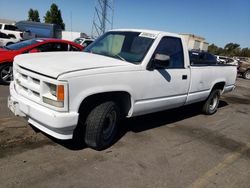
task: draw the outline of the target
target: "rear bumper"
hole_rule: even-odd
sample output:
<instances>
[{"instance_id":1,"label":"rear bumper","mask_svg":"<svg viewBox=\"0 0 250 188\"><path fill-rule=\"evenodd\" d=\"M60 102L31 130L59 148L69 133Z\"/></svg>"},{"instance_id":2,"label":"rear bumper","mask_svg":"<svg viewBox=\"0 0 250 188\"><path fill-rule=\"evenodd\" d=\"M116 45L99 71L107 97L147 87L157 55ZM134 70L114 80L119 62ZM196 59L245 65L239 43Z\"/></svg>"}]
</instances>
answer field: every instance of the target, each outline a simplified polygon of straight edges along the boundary
<instances>
[{"instance_id":1,"label":"rear bumper","mask_svg":"<svg viewBox=\"0 0 250 188\"><path fill-rule=\"evenodd\" d=\"M40 130L56 138L65 140L68 139L72 139L73 135L73 132L78 122L78 118L79 114L75 112L59 112L49 109L34 102L17 94L16 90L15 92L13 81L10 85L10 95L8 101L8 106L11 111L17 116L19 116L27 118L29 123L31 124Z\"/></svg>"}]
</instances>

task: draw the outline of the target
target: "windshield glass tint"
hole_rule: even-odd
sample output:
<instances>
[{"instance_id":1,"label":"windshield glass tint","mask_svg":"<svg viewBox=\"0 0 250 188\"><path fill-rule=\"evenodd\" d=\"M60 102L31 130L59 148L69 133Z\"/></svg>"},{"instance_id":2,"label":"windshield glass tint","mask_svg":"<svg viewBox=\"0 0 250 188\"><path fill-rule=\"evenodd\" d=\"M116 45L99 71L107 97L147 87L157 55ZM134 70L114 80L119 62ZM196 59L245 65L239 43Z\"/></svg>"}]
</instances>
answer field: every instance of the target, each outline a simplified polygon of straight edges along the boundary
<instances>
[{"instance_id":1,"label":"windshield glass tint","mask_svg":"<svg viewBox=\"0 0 250 188\"><path fill-rule=\"evenodd\" d=\"M12 44L7 46L7 49L12 50L18 50L25 47L35 44L39 42L39 40L35 39L30 39L32 40L23 41L18 43Z\"/></svg>"},{"instance_id":2,"label":"windshield glass tint","mask_svg":"<svg viewBox=\"0 0 250 188\"><path fill-rule=\"evenodd\" d=\"M85 52L87 52L106 56L137 64L141 63L146 54L154 40L153 38L147 37L139 32L118 32L113 31L115 32L109 32L105 34L98 39L85 49Z\"/></svg>"}]
</instances>

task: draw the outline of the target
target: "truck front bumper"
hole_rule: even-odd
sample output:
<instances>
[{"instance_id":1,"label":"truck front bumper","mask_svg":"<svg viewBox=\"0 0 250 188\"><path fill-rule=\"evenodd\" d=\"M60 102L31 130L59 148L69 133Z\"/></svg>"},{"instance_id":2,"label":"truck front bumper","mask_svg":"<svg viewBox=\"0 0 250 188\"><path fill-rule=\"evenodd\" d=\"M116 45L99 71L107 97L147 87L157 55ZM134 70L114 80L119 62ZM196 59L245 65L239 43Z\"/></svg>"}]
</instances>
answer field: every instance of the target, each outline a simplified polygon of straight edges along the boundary
<instances>
[{"instance_id":1,"label":"truck front bumper","mask_svg":"<svg viewBox=\"0 0 250 188\"><path fill-rule=\"evenodd\" d=\"M64 140L71 139L73 138L73 132L78 122L78 118L79 114L75 112L58 112L47 108L30 100L19 95L17 93L15 90L13 82L10 85L10 95L8 99L8 108L17 116L19 116L27 118L29 123L40 130L53 137Z\"/></svg>"}]
</instances>

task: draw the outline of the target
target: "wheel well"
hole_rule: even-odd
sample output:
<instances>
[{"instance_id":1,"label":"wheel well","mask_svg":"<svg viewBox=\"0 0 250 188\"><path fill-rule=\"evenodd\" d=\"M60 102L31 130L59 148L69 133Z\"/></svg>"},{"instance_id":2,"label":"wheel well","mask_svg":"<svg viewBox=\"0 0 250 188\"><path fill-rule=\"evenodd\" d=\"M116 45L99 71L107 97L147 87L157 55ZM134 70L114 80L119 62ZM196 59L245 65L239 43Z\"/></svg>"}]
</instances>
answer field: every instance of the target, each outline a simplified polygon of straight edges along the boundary
<instances>
[{"instance_id":1,"label":"wheel well","mask_svg":"<svg viewBox=\"0 0 250 188\"><path fill-rule=\"evenodd\" d=\"M3 66L7 64L12 64L12 62L2 62L1 64L0 62L0 66Z\"/></svg>"},{"instance_id":2,"label":"wheel well","mask_svg":"<svg viewBox=\"0 0 250 188\"><path fill-rule=\"evenodd\" d=\"M129 93L121 91L116 91L118 92L108 92L96 94L89 96L83 100L81 104L79 109L79 113L83 113L83 114L87 115L93 107L106 101L113 101L117 103L121 110L122 115L127 115L131 107L131 97Z\"/></svg>"},{"instance_id":3,"label":"wheel well","mask_svg":"<svg viewBox=\"0 0 250 188\"><path fill-rule=\"evenodd\" d=\"M213 87L212 90L217 89L223 90L225 85L225 82L218 82L220 83L216 83Z\"/></svg>"}]
</instances>

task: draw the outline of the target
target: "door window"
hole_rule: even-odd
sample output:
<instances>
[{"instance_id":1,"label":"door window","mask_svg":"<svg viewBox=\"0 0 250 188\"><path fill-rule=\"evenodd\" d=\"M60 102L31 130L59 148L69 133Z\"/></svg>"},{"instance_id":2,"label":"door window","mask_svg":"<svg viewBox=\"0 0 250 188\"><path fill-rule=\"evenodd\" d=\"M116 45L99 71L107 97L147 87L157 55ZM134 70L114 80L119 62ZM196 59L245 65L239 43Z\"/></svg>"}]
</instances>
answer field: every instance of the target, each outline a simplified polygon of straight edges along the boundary
<instances>
[{"instance_id":1,"label":"door window","mask_svg":"<svg viewBox=\"0 0 250 188\"><path fill-rule=\"evenodd\" d=\"M158 45L154 54L161 54L166 55L170 57L170 62L169 66L166 66L166 68L184 68L184 60L183 49L181 39L173 37L163 37Z\"/></svg>"},{"instance_id":2,"label":"door window","mask_svg":"<svg viewBox=\"0 0 250 188\"><path fill-rule=\"evenodd\" d=\"M8 34L9 37L12 38L16 39L15 35L13 34Z\"/></svg>"},{"instance_id":3,"label":"door window","mask_svg":"<svg viewBox=\"0 0 250 188\"><path fill-rule=\"evenodd\" d=\"M60 51L68 51L68 44L64 43L47 43L45 44L44 44L38 47L36 47L39 51L43 52L47 52Z\"/></svg>"},{"instance_id":4,"label":"door window","mask_svg":"<svg viewBox=\"0 0 250 188\"><path fill-rule=\"evenodd\" d=\"M13 31L17 31L18 29L16 26L12 25L5 25L4 29L7 30Z\"/></svg>"},{"instance_id":5,"label":"door window","mask_svg":"<svg viewBox=\"0 0 250 188\"><path fill-rule=\"evenodd\" d=\"M52 43L52 47L53 45L52 50L55 51L68 51L68 44L66 43Z\"/></svg>"},{"instance_id":6,"label":"door window","mask_svg":"<svg viewBox=\"0 0 250 188\"><path fill-rule=\"evenodd\" d=\"M82 51L80 49L72 45L70 45L70 47L69 51Z\"/></svg>"},{"instance_id":7,"label":"door window","mask_svg":"<svg viewBox=\"0 0 250 188\"><path fill-rule=\"evenodd\" d=\"M4 33L1 33L0 31L0 38L9 39L10 37Z\"/></svg>"}]
</instances>

